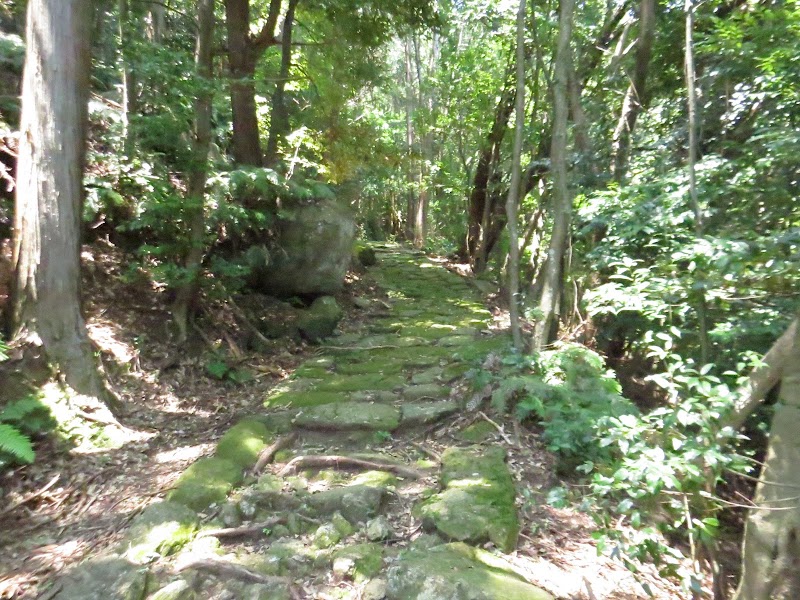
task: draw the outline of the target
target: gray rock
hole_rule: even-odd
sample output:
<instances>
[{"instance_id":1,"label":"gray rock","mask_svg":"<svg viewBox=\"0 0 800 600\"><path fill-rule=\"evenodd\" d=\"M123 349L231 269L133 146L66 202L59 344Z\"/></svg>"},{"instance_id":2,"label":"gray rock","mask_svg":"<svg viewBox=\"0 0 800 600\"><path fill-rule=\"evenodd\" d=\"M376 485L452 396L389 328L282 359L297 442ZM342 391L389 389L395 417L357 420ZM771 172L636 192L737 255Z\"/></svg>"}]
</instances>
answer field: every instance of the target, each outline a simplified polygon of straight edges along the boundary
<instances>
[{"instance_id":1,"label":"gray rock","mask_svg":"<svg viewBox=\"0 0 800 600\"><path fill-rule=\"evenodd\" d=\"M385 516L380 516L369 521L366 526L365 530L365 534L368 540L373 541L378 541L387 539L392 536L393 532L391 524Z\"/></svg>"},{"instance_id":2,"label":"gray rock","mask_svg":"<svg viewBox=\"0 0 800 600\"><path fill-rule=\"evenodd\" d=\"M401 409L402 414L401 421L403 425L426 424L434 422L444 417L455 413L459 410L459 406L456 401L448 400L425 402L413 402L403 405Z\"/></svg>"},{"instance_id":3,"label":"gray rock","mask_svg":"<svg viewBox=\"0 0 800 600\"><path fill-rule=\"evenodd\" d=\"M318 548L323 549L329 548L335 545L341 540L342 536L334 524L330 523L327 523L320 526L316 531L313 537L313 545Z\"/></svg>"},{"instance_id":4,"label":"gray rock","mask_svg":"<svg viewBox=\"0 0 800 600\"><path fill-rule=\"evenodd\" d=\"M350 211L333 200L321 200L309 205L285 208L282 212L286 216L277 223L277 247L269 250L269 259L250 264L252 286L269 294L280 297L329 295L340 290L352 259L352 252L356 231L356 224Z\"/></svg>"},{"instance_id":5,"label":"gray rock","mask_svg":"<svg viewBox=\"0 0 800 600\"><path fill-rule=\"evenodd\" d=\"M345 519L352 524L366 521L377 516L386 493L386 489L362 485L353 485L333 489L311 495L306 500L307 504L320 514L330 515L339 511Z\"/></svg>"},{"instance_id":6,"label":"gray rock","mask_svg":"<svg viewBox=\"0 0 800 600\"><path fill-rule=\"evenodd\" d=\"M190 585L185 579L179 579L167 585L148 597L148 600L189 600L194 596Z\"/></svg>"},{"instance_id":7,"label":"gray rock","mask_svg":"<svg viewBox=\"0 0 800 600\"><path fill-rule=\"evenodd\" d=\"M369 581L364 587L361 593L361 600L382 600L386 598L387 586L387 582L383 579L377 578Z\"/></svg>"},{"instance_id":8,"label":"gray rock","mask_svg":"<svg viewBox=\"0 0 800 600\"><path fill-rule=\"evenodd\" d=\"M315 300L308 309L299 317L297 326L302 337L311 342L317 342L332 335L336 327L343 316L343 312L334 298L329 296L324 296Z\"/></svg>"},{"instance_id":9,"label":"gray rock","mask_svg":"<svg viewBox=\"0 0 800 600\"><path fill-rule=\"evenodd\" d=\"M393 600L554 600L553 596L541 589L528 583L500 558L462 543L452 543L425 550L410 550L402 554L399 559L388 571L386 597Z\"/></svg>"},{"instance_id":10,"label":"gray rock","mask_svg":"<svg viewBox=\"0 0 800 600\"><path fill-rule=\"evenodd\" d=\"M146 594L149 572L147 568L116 557L109 557L91 560L77 567L68 574L59 580L62 589L53 597L58 600L143 600Z\"/></svg>"},{"instance_id":11,"label":"gray rock","mask_svg":"<svg viewBox=\"0 0 800 600\"><path fill-rule=\"evenodd\" d=\"M121 550L125 553L124 557L136 563L144 563L160 556L166 556L178 550L189 541L197 529L198 525L198 516L194 511L178 503L163 501L150 505L139 515L135 518L127 534Z\"/></svg>"}]
</instances>

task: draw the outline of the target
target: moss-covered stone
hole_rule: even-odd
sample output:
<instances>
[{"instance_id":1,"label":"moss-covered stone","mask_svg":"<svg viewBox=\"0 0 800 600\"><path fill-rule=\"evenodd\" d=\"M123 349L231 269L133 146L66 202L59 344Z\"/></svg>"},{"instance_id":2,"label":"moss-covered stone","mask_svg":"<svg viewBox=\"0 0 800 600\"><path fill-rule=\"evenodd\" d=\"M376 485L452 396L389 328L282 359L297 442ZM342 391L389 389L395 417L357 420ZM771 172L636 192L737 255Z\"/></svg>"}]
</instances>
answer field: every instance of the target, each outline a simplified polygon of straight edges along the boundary
<instances>
[{"instance_id":1,"label":"moss-covered stone","mask_svg":"<svg viewBox=\"0 0 800 600\"><path fill-rule=\"evenodd\" d=\"M354 402L330 404L309 408L298 415L295 423L299 426L312 429L335 430L342 430L363 429L379 431L391 431L397 428L400 422L400 410L396 407L386 404Z\"/></svg>"},{"instance_id":2,"label":"moss-covered stone","mask_svg":"<svg viewBox=\"0 0 800 600\"><path fill-rule=\"evenodd\" d=\"M178 579L161 588L148 597L148 600L190 600L194 597L194 593L188 581L184 579Z\"/></svg>"},{"instance_id":3,"label":"moss-covered stone","mask_svg":"<svg viewBox=\"0 0 800 600\"><path fill-rule=\"evenodd\" d=\"M198 512L204 510L213 504L221 502L226 498L231 489L242 481L242 469L236 464L228 460L216 457L200 459L193 464L181 475L172 491L167 495L167 500L184 505Z\"/></svg>"},{"instance_id":4,"label":"moss-covered stone","mask_svg":"<svg viewBox=\"0 0 800 600\"><path fill-rule=\"evenodd\" d=\"M436 366L414 374L411 379L412 384L432 384L440 381L443 375L443 367Z\"/></svg>"},{"instance_id":5,"label":"moss-covered stone","mask_svg":"<svg viewBox=\"0 0 800 600\"><path fill-rule=\"evenodd\" d=\"M396 476L391 473L384 471L365 471L352 478L348 485L360 485L388 489L392 489L396 487L398 480Z\"/></svg>"},{"instance_id":6,"label":"moss-covered stone","mask_svg":"<svg viewBox=\"0 0 800 600\"><path fill-rule=\"evenodd\" d=\"M155 556L167 556L177 551L189 541L196 531L198 526L198 517L196 513L184 505L173 502L159 502L149 506L139 515L135 518L126 536L122 549L125 558L139 564L149 562Z\"/></svg>"},{"instance_id":7,"label":"moss-covered stone","mask_svg":"<svg viewBox=\"0 0 800 600\"><path fill-rule=\"evenodd\" d=\"M334 561L340 561L345 562L347 568L343 574L352 579L358 582L364 581L373 577L379 573L383 565L383 560L384 550L381 545L373 543L363 543L345 547L336 551L333 556Z\"/></svg>"},{"instance_id":8,"label":"moss-covered stone","mask_svg":"<svg viewBox=\"0 0 800 600\"><path fill-rule=\"evenodd\" d=\"M216 455L220 458L231 461L242 469L248 468L255 464L262 449L268 444L272 437L266 425L259 420L250 418L242 420L224 434L217 446Z\"/></svg>"},{"instance_id":9,"label":"moss-covered stone","mask_svg":"<svg viewBox=\"0 0 800 600\"><path fill-rule=\"evenodd\" d=\"M143 600L146 594L149 572L147 568L119 558L107 558L93 559L75 568L59 580L60 589L53 597L58 600Z\"/></svg>"},{"instance_id":10,"label":"moss-covered stone","mask_svg":"<svg viewBox=\"0 0 800 600\"><path fill-rule=\"evenodd\" d=\"M353 392L363 390L391 390L403 385L405 382L405 377L397 374L370 373L359 375L332 375L322 382L314 386L314 391L323 392Z\"/></svg>"},{"instance_id":11,"label":"moss-covered stone","mask_svg":"<svg viewBox=\"0 0 800 600\"><path fill-rule=\"evenodd\" d=\"M457 402L450 400L441 400L443 401L423 402L412 402L404 404L401 409L402 414L401 419L401 424L406 425L415 425L431 423L436 421L444 417L455 413L459 410L459 406Z\"/></svg>"},{"instance_id":12,"label":"moss-covered stone","mask_svg":"<svg viewBox=\"0 0 800 600\"><path fill-rule=\"evenodd\" d=\"M264 403L267 408L282 406L289 406L298 408L321 405L346 401L348 398L348 393L333 391L314 391L292 391L278 392L269 396Z\"/></svg>"},{"instance_id":13,"label":"moss-covered stone","mask_svg":"<svg viewBox=\"0 0 800 600\"><path fill-rule=\"evenodd\" d=\"M331 515L338 512L352 524L363 522L375 517L378 513L386 493L385 489L366 485L351 485L313 494L306 499L306 504L318 513L324 515Z\"/></svg>"},{"instance_id":14,"label":"moss-covered stone","mask_svg":"<svg viewBox=\"0 0 800 600\"><path fill-rule=\"evenodd\" d=\"M418 400L424 398L441 398L447 396L450 390L448 386L433 383L427 384L409 385L403 389L403 396L408 400Z\"/></svg>"},{"instance_id":15,"label":"moss-covered stone","mask_svg":"<svg viewBox=\"0 0 800 600\"><path fill-rule=\"evenodd\" d=\"M458 433L458 437L463 440L468 442L477 443L483 442L491 437L496 433L496 429L489 423L485 421L479 421L466 427Z\"/></svg>"},{"instance_id":16,"label":"moss-covered stone","mask_svg":"<svg viewBox=\"0 0 800 600\"><path fill-rule=\"evenodd\" d=\"M391 600L404 600L430 598L453 600L554 600L553 596L541 589L528 583L506 563L487 553L462 543L455 543L438 546L427 550L414 549L401 554L400 558L388 571L387 597Z\"/></svg>"},{"instance_id":17,"label":"moss-covered stone","mask_svg":"<svg viewBox=\"0 0 800 600\"><path fill-rule=\"evenodd\" d=\"M301 335L306 339L312 342L318 342L325 338L330 337L344 314L341 308L333 297L329 296L323 296L315 300L308 309L298 318L297 327Z\"/></svg>"},{"instance_id":18,"label":"moss-covered stone","mask_svg":"<svg viewBox=\"0 0 800 600\"><path fill-rule=\"evenodd\" d=\"M417 514L422 517L426 525L437 530L449 539L478 543L489 540L505 552L511 552L516 546L519 530L519 524L515 506L515 491L513 479L505 463L505 451L500 447L474 448L450 448L442 455L442 470L440 481L445 490L425 501L415 509Z\"/></svg>"}]
</instances>

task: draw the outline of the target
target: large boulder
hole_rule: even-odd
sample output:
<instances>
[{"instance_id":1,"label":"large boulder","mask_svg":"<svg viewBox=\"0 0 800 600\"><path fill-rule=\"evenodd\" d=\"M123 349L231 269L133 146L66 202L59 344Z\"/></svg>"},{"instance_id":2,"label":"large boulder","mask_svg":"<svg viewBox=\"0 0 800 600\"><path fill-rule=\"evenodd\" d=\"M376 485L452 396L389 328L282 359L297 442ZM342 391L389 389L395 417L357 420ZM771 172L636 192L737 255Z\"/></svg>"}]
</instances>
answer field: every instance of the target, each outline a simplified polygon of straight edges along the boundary
<instances>
[{"instance_id":1,"label":"large boulder","mask_svg":"<svg viewBox=\"0 0 800 600\"><path fill-rule=\"evenodd\" d=\"M352 251L356 233L356 223L350 211L333 200L320 200L313 204L284 209L277 225L277 245L269 252L269 260L257 265L251 264L253 286L271 295L279 297L331 295L341 289L352 258Z\"/></svg>"}]
</instances>

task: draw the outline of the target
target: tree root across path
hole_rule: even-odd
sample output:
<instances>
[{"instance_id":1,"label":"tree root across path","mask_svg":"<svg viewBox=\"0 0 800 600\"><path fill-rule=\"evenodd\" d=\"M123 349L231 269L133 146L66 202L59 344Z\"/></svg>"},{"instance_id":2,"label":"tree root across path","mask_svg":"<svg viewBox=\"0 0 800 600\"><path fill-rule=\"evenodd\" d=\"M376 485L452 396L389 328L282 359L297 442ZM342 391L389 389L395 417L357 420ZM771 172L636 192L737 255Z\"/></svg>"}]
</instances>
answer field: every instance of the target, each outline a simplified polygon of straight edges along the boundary
<instances>
[{"instance_id":1,"label":"tree root across path","mask_svg":"<svg viewBox=\"0 0 800 600\"><path fill-rule=\"evenodd\" d=\"M288 578L275 576L266 576L241 565L217 559L198 559L179 565L176 569L177 573L189 570L195 570L207 572L217 577L235 579L248 583L273 585L277 584L287 586L291 598L299 600L304 598Z\"/></svg>"},{"instance_id":2,"label":"tree root across path","mask_svg":"<svg viewBox=\"0 0 800 600\"><path fill-rule=\"evenodd\" d=\"M278 471L278 476L285 476L305 468L358 468L390 472L401 477L412 479L420 479L428 476L425 472L405 466L377 461L373 461L338 455L322 455L318 456L300 456L293 459Z\"/></svg>"},{"instance_id":3,"label":"tree root across path","mask_svg":"<svg viewBox=\"0 0 800 600\"><path fill-rule=\"evenodd\" d=\"M252 470L252 473L256 475L262 471L266 465L272 462L276 453L292 445L297 438L297 433L292 433L284 437L278 439L274 443L262 450L255 465Z\"/></svg>"}]
</instances>

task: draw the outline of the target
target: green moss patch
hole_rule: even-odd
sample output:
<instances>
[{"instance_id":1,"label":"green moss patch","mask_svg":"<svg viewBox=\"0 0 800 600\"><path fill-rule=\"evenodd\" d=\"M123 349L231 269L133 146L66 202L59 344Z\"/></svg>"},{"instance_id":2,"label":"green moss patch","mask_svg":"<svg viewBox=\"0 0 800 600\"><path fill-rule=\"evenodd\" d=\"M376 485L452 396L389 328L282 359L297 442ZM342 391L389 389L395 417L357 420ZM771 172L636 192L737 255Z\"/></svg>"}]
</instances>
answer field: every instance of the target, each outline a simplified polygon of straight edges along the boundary
<instances>
[{"instance_id":1,"label":"green moss patch","mask_svg":"<svg viewBox=\"0 0 800 600\"><path fill-rule=\"evenodd\" d=\"M167 496L167 501L176 502L182 504L196 511L203 511L213 504L222 502L230 491L242 481L242 470L236 463L217 457L200 459L190 466L179 478L174 488Z\"/></svg>"},{"instance_id":2,"label":"green moss patch","mask_svg":"<svg viewBox=\"0 0 800 600\"><path fill-rule=\"evenodd\" d=\"M516 546L519 530L519 524L515 506L515 489L512 477L505 463L505 451L498 447L474 447L469 449L451 448L442 455L442 470L440 481L445 490L420 504L416 510L428 527L434 528L449 539L479 543L489 540L505 552L511 552Z\"/></svg>"},{"instance_id":3,"label":"green moss patch","mask_svg":"<svg viewBox=\"0 0 800 600\"><path fill-rule=\"evenodd\" d=\"M182 504L171 502L159 502L149 506L139 515L135 518L127 534L123 545L124 557L136 563L145 563L151 561L156 555L165 556L172 554L184 546L192 537L198 528L198 517L196 513Z\"/></svg>"},{"instance_id":4,"label":"green moss patch","mask_svg":"<svg viewBox=\"0 0 800 600\"><path fill-rule=\"evenodd\" d=\"M426 549L413 549L401 554L398 561L388 572L387 597L393 599L420 598L450 598L455 599L468 598L476 600L555 600L550 594L528 583L505 562L487 553L459 542Z\"/></svg>"},{"instance_id":5,"label":"green moss patch","mask_svg":"<svg viewBox=\"0 0 800 600\"><path fill-rule=\"evenodd\" d=\"M295 421L297 425L311 429L340 430L365 429L379 431L392 431L398 427L400 420L400 410L396 407L386 404L363 402L345 402L347 403L328 404L310 408L299 414Z\"/></svg>"},{"instance_id":6,"label":"green moss patch","mask_svg":"<svg viewBox=\"0 0 800 600\"><path fill-rule=\"evenodd\" d=\"M288 406L297 407L304 407L317 406L326 404L346 401L349 394L337 391L315 391L280 392L274 395L270 395L265 402L266 407Z\"/></svg>"},{"instance_id":7,"label":"green moss patch","mask_svg":"<svg viewBox=\"0 0 800 600\"><path fill-rule=\"evenodd\" d=\"M334 568L338 573L346 575L358 582L372 578L379 573L383 565L383 555L384 551L381 545L373 543L363 543L346 547L336 551L333 555Z\"/></svg>"},{"instance_id":8,"label":"green moss patch","mask_svg":"<svg viewBox=\"0 0 800 600\"><path fill-rule=\"evenodd\" d=\"M260 452L270 441L272 436L264 423L255 419L244 419L238 423L224 434L217 446L216 455L220 458L228 460L244 469L254 465Z\"/></svg>"}]
</instances>

